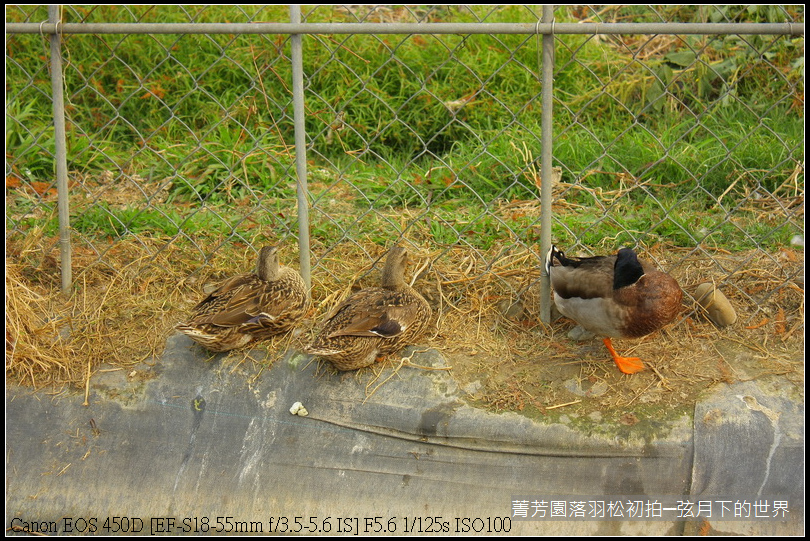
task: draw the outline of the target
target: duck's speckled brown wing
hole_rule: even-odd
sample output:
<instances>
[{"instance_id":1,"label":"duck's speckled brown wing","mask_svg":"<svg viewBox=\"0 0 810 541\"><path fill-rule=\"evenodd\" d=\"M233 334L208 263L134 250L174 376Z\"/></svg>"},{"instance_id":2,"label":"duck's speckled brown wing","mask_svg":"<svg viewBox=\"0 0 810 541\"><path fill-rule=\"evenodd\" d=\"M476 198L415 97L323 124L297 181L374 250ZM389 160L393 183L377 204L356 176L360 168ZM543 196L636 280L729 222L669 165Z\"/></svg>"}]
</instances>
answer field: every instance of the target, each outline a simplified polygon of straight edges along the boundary
<instances>
[{"instance_id":1,"label":"duck's speckled brown wing","mask_svg":"<svg viewBox=\"0 0 810 541\"><path fill-rule=\"evenodd\" d=\"M306 351L325 358L341 370L351 370L372 364L378 356L393 353L405 346L418 340L426 328L431 315L431 309L425 300L409 287L398 290L373 287L361 290L353 295L332 312L315 339Z\"/></svg>"},{"instance_id":2,"label":"duck's speckled brown wing","mask_svg":"<svg viewBox=\"0 0 810 541\"><path fill-rule=\"evenodd\" d=\"M221 326L234 326L244 324L258 313L261 302L260 295L264 289L266 284L255 275L242 275L228 280L197 305L192 311L190 321L197 325L210 324Z\"/></svg>"},{"instance_id":3,"label":"duck's speckled brown wing","mask_svg":"<svg viewBox=\"0 0 810 541\"><path fill-rule=\"evenodd\" d=\"M303 279L292 269L281 266L278 279L271 282L265 281L255 275L242 275L229 279L196 306L187 322L179 324L176 328L212 351L228 351L291 329L296 324L307 314L310 302Z\"/></svg>"},{"instance_id":4,"label":"duck's speckled brown wing","mask_svg":"<svg viewBox=\"0 0 810 541\"><path fill-rule=\"evenodd\" d=\"M324 333L329 338L340 336L361 336L391 338L398 336L409 329L415 321L419 312L420 304L419 300L410 295L379 288L371 288L361 291L337 310L324 329Z\"/></svg>"}]
</instances>

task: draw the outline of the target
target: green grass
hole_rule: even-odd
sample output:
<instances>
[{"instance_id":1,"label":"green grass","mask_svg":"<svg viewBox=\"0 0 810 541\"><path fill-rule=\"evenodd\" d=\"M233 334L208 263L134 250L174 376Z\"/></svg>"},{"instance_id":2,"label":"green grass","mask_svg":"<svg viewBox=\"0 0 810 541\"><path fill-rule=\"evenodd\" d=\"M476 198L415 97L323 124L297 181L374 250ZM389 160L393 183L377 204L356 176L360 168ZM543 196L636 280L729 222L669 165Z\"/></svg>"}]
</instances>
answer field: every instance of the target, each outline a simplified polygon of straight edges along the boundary
<instances>
[{"instance_id":1,"label":"green grass","mask_svg":"<svg viewBox=\"0 0 810 541\"><path fill-rule=\"evenodd\" d=\"M568 191L566 201L584 210L556 215L554 236L594 245L659 239L686 246L705 241L739 249L755 245L782 246L802 230L798 221L760 220L754 210L736 209L735 203L755 192L776 192L803 159L803 40L779 36L683 36L643 61L634 56L649 38L628 38L624 44L581 36L559 36L556 55L554 122L554 161L563 168L563 181L588 188ZM424 234L440 245L462 241L484 249L515 235L529 241L537 236L537 220L494 215L497 201L536 200L539 195L530 172L540 152L540 85L537 79L539 41L534 35L303 36L309 170L327 170L323 182L348 184L357 214L312 222L312 235L324 242L339 242L347 235L381 239L401 226L363 211L371 206L385 215L432 205ZM290 48L287 36L95 36L69 35L64 37L68 151L70 174L96 175L106 170L170 182L168 202L73 209L73 227L87 235L176 234L178 228L200 235L229 235L240 223L236 201L268 203L292 217L295 204ZM53 180L50 82L44 66L48 45L39 35L7 36L7 163L24 184ZM287 7L232 7L67 7L66 20L90 22L288 21ZM786 11L776 6L659 6L654 17L646 8L623 6L601 13L602 19L694 21L783 21ZM432 10L432 21L535 22L540 8L475 6L469 11L449 6ZM28 203L7 197L7 227L24 229L31 220ZM309 22L353 21L351 14L321 6L303 14ZM7 9L7 21L43 19L44 9L31 6ZM619 202L608 204L597 195L619 189L623 178L646 187L628 191ZM176 204L207 205L217 208L216 218L181 214ZM579 21L577 7L561 7L555 12L558 21ZM786 7L795 20L803 20L803 6ZM257 218L262 226L277 227L277 217ZM471 100L459 110L447 105L464 98ZM803 194L803 173L795 180Z\"/></svg>"},{"instance_id":2,"label":"green grass","mask_svg":"<svg viewBox=\"0 0 810 541\"><path fill-rule=\"evenodd\" d=\"M233 232L232 224L213 214L204 212L182 213L170 206L145 209L135 207L113 208L102 202L74 215L71 221L73 229L85 235L100 236L123 237L129 235L148 235L172 237L182 231L186 234L193 236L201 233L226 236Z\"/></svg>"}]
</instances>

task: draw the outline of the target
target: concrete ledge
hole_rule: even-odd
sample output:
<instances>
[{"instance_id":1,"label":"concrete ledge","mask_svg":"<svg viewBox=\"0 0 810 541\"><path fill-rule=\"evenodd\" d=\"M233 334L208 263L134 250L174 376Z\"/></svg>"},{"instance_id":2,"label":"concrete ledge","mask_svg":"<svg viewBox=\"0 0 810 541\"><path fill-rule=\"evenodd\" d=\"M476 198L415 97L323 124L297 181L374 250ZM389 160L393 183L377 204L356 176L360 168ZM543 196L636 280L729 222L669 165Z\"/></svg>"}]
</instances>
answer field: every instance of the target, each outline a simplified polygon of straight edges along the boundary
<instances>
[{"instance_id":1,"label":"concrete ledge","mask_svg":"<svg viewBox=\"0 0 810 541\"><path fill-rule=\"evenodd\" d=\"M40 524L51 533L114 533L101 528L114 516L142 520L143 533L245 533L259 530L320 534L509 533L514 535L669 534L717 532L797 535L803 533L804 407L749 383L730 386L696 406L696 422L685 416L671 421L667 431L648 434L641 430L624 437L586 433L562 424L542 424L515 414L495 414L471 407L447 372L404 368L371 395L353 375L318 372L308 357L290 351L251 386L242 372L222 370L217 358L207 363L186 336L170 337L164 354L144 378L112 372L94 379L89 407L79 395L52 395L7 387L7 484L6 527ZM714 494L789 498L790 518L781 521L719 522L583 520L552 522L513 519L512 498L523 494L544 497L567 495L689 495L708 497ZM414 363L439 367L445 362L436 351L415 354ZM290 414L289 407L300 400L309 412L306 417ZM94 519L98 532L82 531L80 519Z\"/></svg>"}]
</instances>

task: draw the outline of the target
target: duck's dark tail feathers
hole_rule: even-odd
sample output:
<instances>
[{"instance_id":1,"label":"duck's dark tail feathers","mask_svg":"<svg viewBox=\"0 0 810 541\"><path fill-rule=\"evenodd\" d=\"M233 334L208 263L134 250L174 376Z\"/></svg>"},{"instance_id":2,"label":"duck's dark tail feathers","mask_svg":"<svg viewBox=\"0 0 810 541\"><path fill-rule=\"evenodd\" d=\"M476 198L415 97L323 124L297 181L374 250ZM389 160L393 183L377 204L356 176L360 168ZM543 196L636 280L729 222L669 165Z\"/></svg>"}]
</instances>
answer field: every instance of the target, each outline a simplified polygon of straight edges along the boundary
<instances>
[{"instance_id":1,"label":"duck's dark tail feathers","mask_svg":"<svg viewBox=\"0 0 810 541\"><path fill-rule=\"evenodd\" d=\"M564 267L567 260L563 252L554 245L553 244L547 254L545 262L545 270L547 275L550 275L550 270L553 265L553 260L556 258Z\"/></svg>"}]
</instances>

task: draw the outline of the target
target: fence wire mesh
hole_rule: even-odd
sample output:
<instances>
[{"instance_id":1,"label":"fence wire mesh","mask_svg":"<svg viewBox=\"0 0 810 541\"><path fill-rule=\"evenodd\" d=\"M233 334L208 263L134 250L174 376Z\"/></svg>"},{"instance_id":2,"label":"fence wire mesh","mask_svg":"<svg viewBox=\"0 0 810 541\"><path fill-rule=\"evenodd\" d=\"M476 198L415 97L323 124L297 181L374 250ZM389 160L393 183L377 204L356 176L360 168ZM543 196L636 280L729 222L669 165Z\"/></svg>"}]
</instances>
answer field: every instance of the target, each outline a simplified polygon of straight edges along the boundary
<instances>
[{"instance_id":1,"label":"fence wire mesh","mask_svg":"<svg viewBox=\"0 0 810 541\"><path fill-rule=\"evenodd\" d=\"M624 245L635 246L680 277L688 295L699 281L714 280L745 306L749 323L803 281L804 189L803 150L803 35L555 35L552 238L571 253L609 253ZM436 275L438 301L458 306L469 283L485 283L479 300L517 300L529 295L540 273L541 35L477 35L424 33L408 35L303 35L309 214L314 297L327 282L347 283L370 271L388 245L409 243L421 261L420 270ZM171 246L190 246L200 268L230 247L282 242L291 261L298 236L290 40L288 35L223 34L63 34L62 39L68 155L71 246L86 265L108 265L123 241L134 242L152 257ZM39 231L42 262L58 251L48 34L6 34L6 244ZM803 6L572 6L556 8L556 22L780 22L803 23ZM540 6L315 6L302 13L304 23L540 22ZM290 21L286 8L225 6L62 6L63 23L261 23ZM39 23L48 20L44 6L7 6L6 22ZM690 275L694 259L712 262L700 278ZM740 276L769 274L743 283Z\"/></svg>"}]
</instances>

